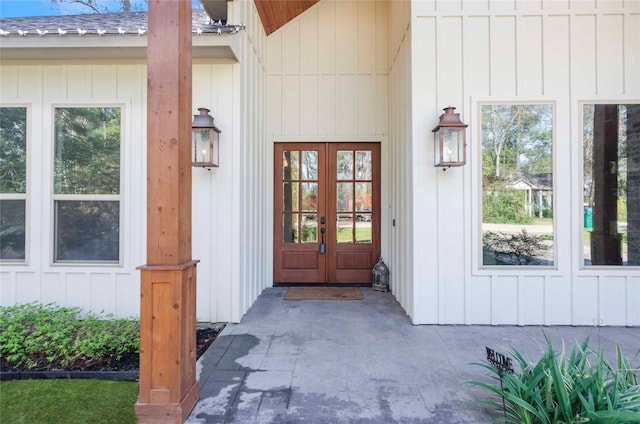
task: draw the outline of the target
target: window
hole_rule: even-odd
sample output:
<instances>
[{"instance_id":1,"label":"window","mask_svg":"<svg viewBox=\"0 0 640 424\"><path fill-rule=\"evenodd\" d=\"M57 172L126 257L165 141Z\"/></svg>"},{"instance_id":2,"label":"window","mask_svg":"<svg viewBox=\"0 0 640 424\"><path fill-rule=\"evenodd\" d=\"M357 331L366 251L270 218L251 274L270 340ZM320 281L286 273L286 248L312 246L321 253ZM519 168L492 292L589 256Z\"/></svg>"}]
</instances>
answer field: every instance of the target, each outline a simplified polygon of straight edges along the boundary
<instances>
[{"instance_id":1,"label":"window","mask_svg":"<svg viewBox=\"0 0 640 424\"><path fill-rule=\"evenodd\" d=\"M640 104L587 104L582 106L583 156L583 185L584 189L583 206L583 262L585 266L621 266L640 266Z\"/></svg>"},{"instance_id":2,"label":"window","mask_svg":"<svg viewBox=\"0 0 640 424\"><path fill-rule=\"evenodd\" d=\"M487 266L554 266L553 179L553 106L549 104L481 104L482 197L482 265Z\"/></svg>"},{"instance_id":3,"label":"window","mask_svg":"<svg viewBox=\"0 0 640 424\"><path fill-rule=\"evenodd\" d=\"M0 260L21 262L25 262L26 226L26 161L27 109L23 107L0 107Z\"/></svg>"},{"instance_id":4,"label":"window","mask_svg":"<svg viewBox=\"0 0 640 424\"><path fill-rule=\"evenodd\" d=\"M54 198L54 262L97 262L118 263L120 258L120 165L121 111L120 107L59 107L54 110L55 150L53 188Z\"/></svg>"}]
</instances>

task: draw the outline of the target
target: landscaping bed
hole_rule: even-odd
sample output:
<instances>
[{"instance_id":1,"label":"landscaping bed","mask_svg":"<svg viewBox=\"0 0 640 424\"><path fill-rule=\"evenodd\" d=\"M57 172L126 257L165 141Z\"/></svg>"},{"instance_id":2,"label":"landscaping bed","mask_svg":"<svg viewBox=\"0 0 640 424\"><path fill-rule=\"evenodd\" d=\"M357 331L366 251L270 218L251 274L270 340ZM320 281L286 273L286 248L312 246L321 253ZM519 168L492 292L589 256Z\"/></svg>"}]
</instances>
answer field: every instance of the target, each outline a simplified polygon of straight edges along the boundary
<instances>
[{"instance_id":1,"label":"landscaping bed","mask_svg":"<svg viewBox=\"0 0 640 424\"><path fill-rule=\"evenodd\" d=\"M131 319L113 319L110 315L102 316L82 313L81 309L59 307L53 304L45 305L31 303L27 304L0 308L0 380L66 378L95 378L113 380L137 380L139 367L139 322ZM213 342L222 328L219 324L199 324L196 330L196 358L200 357Z\"/></svg>"}]
</instances>

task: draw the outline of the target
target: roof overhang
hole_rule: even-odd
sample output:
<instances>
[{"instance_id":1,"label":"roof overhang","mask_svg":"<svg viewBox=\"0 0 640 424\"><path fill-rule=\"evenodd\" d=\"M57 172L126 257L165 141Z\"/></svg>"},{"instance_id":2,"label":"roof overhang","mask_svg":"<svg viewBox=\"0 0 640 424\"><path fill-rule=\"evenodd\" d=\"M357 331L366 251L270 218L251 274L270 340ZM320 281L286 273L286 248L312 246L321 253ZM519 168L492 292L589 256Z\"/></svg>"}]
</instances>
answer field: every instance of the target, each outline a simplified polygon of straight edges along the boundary
<instances>
[{"instance_id":1,"label":"roof overhang","mask_svg":"<svg viewBox=\"0 0 640 424\"><path fill-rule=\"evenodd\" d=\"M146 61L147 36L130 35L124 36L112 35L107 36L61 37L56 36L40 37L9 37L3 38L0 47L0 63L5 64L17 61L77 61L132 60L142 62ZM239 38L232 35L203 34L192 36L192 54L194 62L238 62L239 56Z\"/></svg>"}]
</instances>

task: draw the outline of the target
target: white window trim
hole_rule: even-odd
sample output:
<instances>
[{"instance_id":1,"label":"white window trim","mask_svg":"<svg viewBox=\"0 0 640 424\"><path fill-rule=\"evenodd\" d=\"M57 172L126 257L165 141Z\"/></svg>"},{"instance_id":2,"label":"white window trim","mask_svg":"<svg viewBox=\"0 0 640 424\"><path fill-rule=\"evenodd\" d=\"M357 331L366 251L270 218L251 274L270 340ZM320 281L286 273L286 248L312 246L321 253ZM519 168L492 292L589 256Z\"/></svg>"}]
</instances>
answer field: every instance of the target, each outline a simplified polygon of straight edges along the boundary
<instances>
[{"instance_id":1,"label":"white window trim","mask_svg":"<svg viewBox=\"0 0 640 424\"><path fill-rule=\"evenodd\" d=\"M48 202L49 212L48 244L49 248L49 265L54 268L68 267L73 268L83 267L100 268L122 268L126 265L124 244L125 224L124 201L126 197L124 192L125 188L124 179L126 174L124 168L125 163L124 156L126 134L129 134L127 115L131 109L129 103L121 100L91 100L80 102L71 102L65 101L55 102L48 104L50 121L45 128L49 132L49 169L45 171L50 198ZM114 195L80 195L54 194L55 142L55 110L59 108L73 108L75 107L97 108L104 107L117 107L121 109L120 116L121 121L120 134L120 156L119 193ZM73 260L57 261L55 256L56 228L55 205L56 201L98 201L105 200L119 202L119 231L118 240L119 248L117 261L93 261Z\"/></svg>"},{"instance_id":2,"label":"white window trim","mask_svg":"<svg viewBox=\"0 0 640 424\"><path fill-rule=\"evenodd\" d=\"M468 166L476 169L470 173L470 192L472 209L470 213L471 229L470 255L472 259L472 275L484 276L489 275L520 275L524 273L528 275L561 275L558 244L558 205L557 162L558 116L559 102L556 97L537 96L523 97L486 97L471 97L471 109L467 145ZM482 245L482 156L481 152L482 132L482 105L511 105L548 104L552 106L553 126L552 132L553 196L553 230L554 238L553 265L548 266L534 265L524 265L492 266L483 264Z\"/></svg>"}]
</instances>

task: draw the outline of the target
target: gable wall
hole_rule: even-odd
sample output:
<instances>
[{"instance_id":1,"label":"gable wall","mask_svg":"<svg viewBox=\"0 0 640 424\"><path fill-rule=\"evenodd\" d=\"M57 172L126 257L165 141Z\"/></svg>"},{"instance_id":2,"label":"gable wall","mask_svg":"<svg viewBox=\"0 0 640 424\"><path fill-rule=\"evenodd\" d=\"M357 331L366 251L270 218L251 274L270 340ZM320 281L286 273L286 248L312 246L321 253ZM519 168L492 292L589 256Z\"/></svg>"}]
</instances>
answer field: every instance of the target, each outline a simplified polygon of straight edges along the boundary
<instances>
[{"instance_id":1,"label":"gable wall","mask_svg":"<svg viewBox=\"0 0 640 424\"><path fill-rule=\"evenodd\" d=\"M387 89L388 85L387 30L387 3L378 1L342 1L324 0L314 6L269 37L267 43L267 99L268 103L267 130L270 139L316 138L325 140L387 134Z\"/></svg>"}]
</instances>

